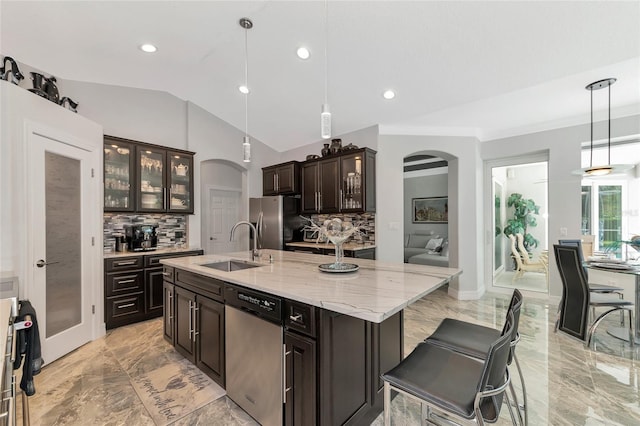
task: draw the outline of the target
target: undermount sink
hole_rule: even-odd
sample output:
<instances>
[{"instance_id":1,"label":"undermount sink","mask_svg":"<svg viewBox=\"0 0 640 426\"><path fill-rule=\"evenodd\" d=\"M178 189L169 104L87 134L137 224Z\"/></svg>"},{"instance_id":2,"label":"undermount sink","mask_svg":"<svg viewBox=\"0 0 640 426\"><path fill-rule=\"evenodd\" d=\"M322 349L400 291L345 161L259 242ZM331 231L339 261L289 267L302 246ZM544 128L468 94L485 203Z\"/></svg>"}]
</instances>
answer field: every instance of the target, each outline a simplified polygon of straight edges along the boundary
<instances>
[{"instance_id":1,"label":"undermount sink","mask_svg":"<svg viewBox=\"0 0 640 426\"><path fill-rule=\"evenodd\" d=\"M259 267L264 265L251 263L247 261L237 260L226 260L228 261L223 261L205 264L199 265L201 266L222 271L229 272L247 269Z\"/></svg>"}]
</instances>

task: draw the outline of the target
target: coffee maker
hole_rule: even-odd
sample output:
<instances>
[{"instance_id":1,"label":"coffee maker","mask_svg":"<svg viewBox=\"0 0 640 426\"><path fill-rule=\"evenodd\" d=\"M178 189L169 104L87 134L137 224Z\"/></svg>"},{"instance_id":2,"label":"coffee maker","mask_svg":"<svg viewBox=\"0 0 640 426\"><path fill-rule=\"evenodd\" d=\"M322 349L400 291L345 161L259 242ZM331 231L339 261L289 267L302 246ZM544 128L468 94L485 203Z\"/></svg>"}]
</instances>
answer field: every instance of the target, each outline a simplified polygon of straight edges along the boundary
<instances>
[{"instance_id":1,"label":"coffee maker","mask_svg":"<svg viewBox=\"0 0 640 426\"><path fill-rule=\"evenodd\" d=\"M125 230L126 240L128 245L129 251L144 251L155 250L157 247L157 237L156 233L157 225L147 224L136 224L134 225L126 225Z\"/></svg>"}]
</instances>

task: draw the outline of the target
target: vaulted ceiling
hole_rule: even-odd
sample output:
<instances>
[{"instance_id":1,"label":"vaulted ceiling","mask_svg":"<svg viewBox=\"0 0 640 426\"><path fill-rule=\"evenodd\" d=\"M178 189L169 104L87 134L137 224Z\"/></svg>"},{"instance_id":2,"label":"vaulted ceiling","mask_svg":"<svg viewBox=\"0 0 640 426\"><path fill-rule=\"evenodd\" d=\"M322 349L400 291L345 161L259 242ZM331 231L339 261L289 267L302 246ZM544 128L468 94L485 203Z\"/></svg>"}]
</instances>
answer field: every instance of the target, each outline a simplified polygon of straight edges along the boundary
<instances>
[{"instance_id":1,"label":"vaulted ceiling","mask_svg":"<svg viewBox=\"0 0 640 426\"><path fill-rule=\"evenodd\" d=\"M325 3L321 1L184 1L118 2L1 1L0 52L61 78L165 91L196 104L242 130L245 125L245 98L237 89L244 81L244 32L237 20L248 16L255 25L248 33L249 81L249 134L280 151L320 140L320 109L324 99L325 40L328 46L328 100L333 116L333 134L341 134L379 123L384 131L397 133L456 134L475 135L484 140L556 126L583 123L589 121L589 93L583 88L590 82L608 77L619 78L612 90L614 117L640 113L640 2L586 1L582 2L332 1L328 2L328 32L324 28ZM159 47L155 54L144 54L137 48L147 41ZM300 60L294 52L304 44L312 53L307 61ZM381 95L385 89L395 89L397 97L386 101ZM606 98L594 108L606 110Z\"/></svg>"}]
</instances>

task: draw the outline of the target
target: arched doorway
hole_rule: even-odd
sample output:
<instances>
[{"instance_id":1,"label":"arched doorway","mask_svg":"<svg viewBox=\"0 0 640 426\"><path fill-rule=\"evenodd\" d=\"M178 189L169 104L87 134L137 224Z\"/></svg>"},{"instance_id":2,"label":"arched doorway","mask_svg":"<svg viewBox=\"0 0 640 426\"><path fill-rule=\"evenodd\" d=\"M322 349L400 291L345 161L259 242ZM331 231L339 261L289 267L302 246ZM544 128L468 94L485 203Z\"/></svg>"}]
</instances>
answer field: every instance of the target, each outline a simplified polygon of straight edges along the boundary
<instances>
[{"instance_id":1,"label":"arched doorway","mask_svg":"<svg viewBox=\"0 0 640 426\"><path fill-rule=\"evenodd\" d=\"M248 211L246 189L246 170L240 166L232 162L224 160L207 160L200 163L200 179L201 209L202 213L201 222L201 235L202 247L206 254L215 254L243 250L248 248L242 246L248 239L239 234L232 242L229 237L230 229L236 222L247 219Z\"/></svg>"}]
</instances>

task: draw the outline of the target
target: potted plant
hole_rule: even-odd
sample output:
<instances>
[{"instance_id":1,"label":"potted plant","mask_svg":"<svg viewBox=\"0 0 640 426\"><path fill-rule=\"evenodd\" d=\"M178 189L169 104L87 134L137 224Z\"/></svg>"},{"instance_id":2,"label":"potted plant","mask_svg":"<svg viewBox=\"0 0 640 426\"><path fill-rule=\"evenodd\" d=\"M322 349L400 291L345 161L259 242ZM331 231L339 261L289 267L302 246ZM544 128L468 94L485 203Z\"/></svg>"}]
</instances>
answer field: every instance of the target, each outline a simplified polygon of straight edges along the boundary
<instances>
[{"instance_id":1,"label":"potted plant","mask_svg":"<svg viewBox=\"0 0 640 426\"><path fill-rule=\"evenodd\" d=\"M529 254L533 248L538 246L539 241L526 231L528 228L537 226L537 221L535 215L539 214L540 206L536 205L535 201L531 199L524 199L521 193L511 193L507 201L507 206L514 208L513 218L507 220L507 224L503 231L505 236L514 235L518 233L523 234L523 245Z\"/></svg>"}]
</instances>

